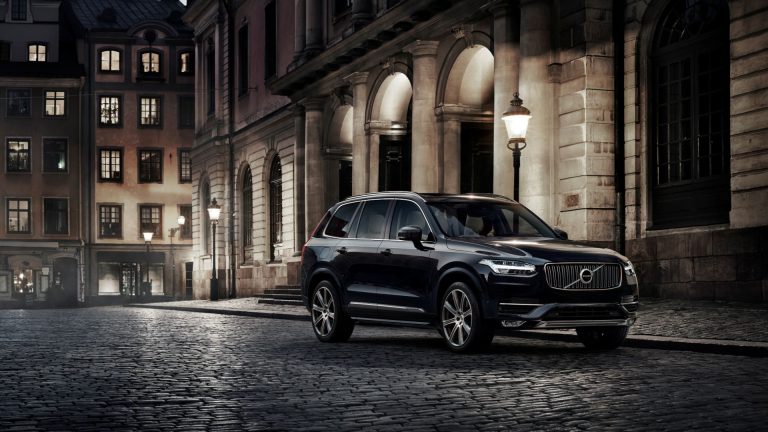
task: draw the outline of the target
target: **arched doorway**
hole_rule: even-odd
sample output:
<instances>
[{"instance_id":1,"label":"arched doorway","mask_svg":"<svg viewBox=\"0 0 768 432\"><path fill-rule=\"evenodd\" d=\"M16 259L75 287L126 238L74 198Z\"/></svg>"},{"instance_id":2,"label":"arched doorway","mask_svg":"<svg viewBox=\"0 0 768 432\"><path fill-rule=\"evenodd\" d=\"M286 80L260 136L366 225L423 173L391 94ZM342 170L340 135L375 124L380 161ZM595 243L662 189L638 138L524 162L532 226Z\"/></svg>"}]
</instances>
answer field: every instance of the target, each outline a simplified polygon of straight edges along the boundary
<instances>
[{"instance_id":1,"label":"arched doorway","mask_svg":"<svg viewBox=\"0 0 768 432\"><path fill-rule=\"evenodd\" d=\"M372 132L371 147L371 173L378 172L377 185L379 191L396 190L411 190L411 101L413 92L411 82L407 75L401 71L387 74L381 81L373 101L370 119L370 128Z\"/></svg>"},{"instance_id":2,"label":"arched doorway","mask_svg":"<svg viewBox=\"0 0 768 432\"><path fill-rule=\"evenodd\" d=\"M651 50L650 137L652 216L654 228L668 228L723 223L727 222L730 208L729 77L729 27L728 4L725 0L670 1L662 15L655 33Z\"/></svg>"},{"instance_id":3,"label":"arched doorway","mask_svg":"<svg viewBox=\"0 0 768 432\"><path fill-rule=\"evenodd\" d=\"M351 158L353 142L353 114L354 108L349 105L340 105L333 112L328 130L326 150L327 154L338 157L334 162L338 163L337 176L331 176L327 179L328 183L329 191L327 195L331 202L335 202L340 201L352 195L352 165ZM332 165L331 169L336 168Z\"/></svg>"},{"instance_id":4,"label":"arched doorway","mask_svg":"<svg viewBox=\"0 0 768 432\"><path fill-rule=\"evenodd\" d=\"M269 236L269 259L274 262L278 260L277 248L282 241L282 168L279 156L275 156L272 161L269 172L268 184L269 220L269 227L270 231Z\"/></svg>"},{"instance_id":5,"label":"arched doorway","mask_svg":"<svg viewBox=\"0 0 768 432\"><path fill-rule=\"evenodd\" d=\"M446 169L446 191L489 193L493 192L493 161L494 157L493 140L494 66L494 57L490 50L481 44L461 48L463 41L458 41L454 49L454 59L444 79L442 93L442 116L444 140L445 166L459 168L454 170Z\"/></svg>"}]
</instances>

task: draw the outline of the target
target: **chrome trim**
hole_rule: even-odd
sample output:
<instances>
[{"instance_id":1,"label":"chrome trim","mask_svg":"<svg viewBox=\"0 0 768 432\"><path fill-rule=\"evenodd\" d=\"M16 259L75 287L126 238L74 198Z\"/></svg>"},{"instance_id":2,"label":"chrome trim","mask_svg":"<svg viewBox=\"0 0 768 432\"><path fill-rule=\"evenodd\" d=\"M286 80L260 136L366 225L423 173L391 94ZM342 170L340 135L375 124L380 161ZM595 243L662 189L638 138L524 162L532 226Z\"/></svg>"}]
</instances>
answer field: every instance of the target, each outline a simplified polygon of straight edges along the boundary
<instances>
[{"instance_id":1,"label":"chrome trim","mask_svg":"<svg viewBox=\"0 0 768 432\"><path fill-rule=\"evenodd\" d=\"M575 320L553 321L542 321L535 324L534 328L567 328L590 327L605 327L626 326L630 326L635 322L634 318L629 318L625 319L603 320Z\"/></svg>"},{"instance_id":2,"label":"chrome trim","mask_svg":"<svg viewBox=\"0 0 768 432\"><path fill-rule=\"evenodd\" d=\"M620 288L623 284L624 271L622 264L613 262L552 262L544 264L544 275L547 286L553 289L567 291L577 291L581 292L596 291L602 291ZM563 265L586 265L599 266L596 270L602 269L603 267L610 266L617 266L619 275L617 285L603 288L568 288L582 281L577 275L577 278L566 285L559 287L553 286L553 283L547 273L548 266L560 266Z\"/></svg>"},{"instance_id":3,"label":"chrome trim","mask_svg":"<svg viewBox=\"0 0 768 432\"><path fill-rule=\"evenodd\" d=\"M351 307L358 307L367 309L376 308L389 309L394 310L411 312L420 313L424 313L425 309L412 307L384 304L371 303L363 302L350 302L349 305Z\"/></svg>"},{"instance_id":4,"label":"chrome trim","mask_svg":"<svg viewBox=\"0 0 768 432\"><path fill-rule=\"evenodd\" d=\"M424 327L431 326L431 323L424 321L418 321L396 320L382 319L366 317L358 317L352 316L351 319L362 322L374 323L387 324L406 325Z\"/></svg>"},{"instance_id":5,"label":"chrome trim","mask_svg":"<svg viewBox=\"0 0 768 432\"><path fill-rule=\"evenodd\" d=\"M436 240L432 241L422 241L422 243L432 244L436 244L437 236L435 235L435 231L419 204L413 200L399 197L372 197L369 199L365 199L353 201L340 205L332 215L331 220L335 215L343 206L356 204L358 206L352 216L352 221L354 221L363 207L364 210L364 204L370 201L380 201L384 200L393 201L405 201L413 203L418 208L427 224L430 229L430 232ZM326 234L327 227L327 223L323 230L323 236L330 238L344 240L392 241L398 241L405 242L405 240L400 240L396 238L392 239L388 238L370 238L348 237L337 237ZM392 220L388 219L385 219L385 225Z\"/></svg>"},{"instance_id":6,"label":"chrome trim","mask_svg":"<svg viewBox=\"0 0 768 432\"><path fill-rule=\"evenodd\" d=\"M542 304L534 304L514 303L499 303L499 306L522 306L539 307L544 305Z\"/></svg>"}]
</instances>

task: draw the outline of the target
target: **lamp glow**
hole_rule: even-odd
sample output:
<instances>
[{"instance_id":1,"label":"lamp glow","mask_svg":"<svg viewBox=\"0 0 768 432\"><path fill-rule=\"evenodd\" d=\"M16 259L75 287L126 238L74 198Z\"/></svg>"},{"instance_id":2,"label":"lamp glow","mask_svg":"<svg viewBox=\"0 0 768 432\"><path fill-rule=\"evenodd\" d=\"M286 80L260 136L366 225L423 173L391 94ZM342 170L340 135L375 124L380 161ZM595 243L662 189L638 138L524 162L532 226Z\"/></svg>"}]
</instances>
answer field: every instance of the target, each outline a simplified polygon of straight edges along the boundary
<instances>
[{"instance_id":1,"label":"lamp glow","mask_svg":"<svg viewBox=\"0 0 768 432\"><path fill-rule=\"evenodd\" d=\"M502 113L502 119L505 123L509 140L514 141L521 142L525 140L529 121L531 117L529 110L522 105L523 101L519 98L519 94L516 92L513 99L510 101L510 105L506 112Z\"/></svg>"}]
</instances>

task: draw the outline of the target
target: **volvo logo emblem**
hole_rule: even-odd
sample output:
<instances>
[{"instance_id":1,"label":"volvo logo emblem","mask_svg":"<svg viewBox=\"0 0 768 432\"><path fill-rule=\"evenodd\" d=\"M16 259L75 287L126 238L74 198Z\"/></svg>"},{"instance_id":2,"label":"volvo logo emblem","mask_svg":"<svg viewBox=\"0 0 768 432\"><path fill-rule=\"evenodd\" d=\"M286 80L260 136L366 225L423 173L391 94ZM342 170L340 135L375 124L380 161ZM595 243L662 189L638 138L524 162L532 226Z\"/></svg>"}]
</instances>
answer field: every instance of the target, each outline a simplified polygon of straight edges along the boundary
<instances>
[{"instance_id":1,"label":"volvo logo emblem","mask_svg":"<svg viewBox=\"0 0 768 432\"><path fill-rule=\"evenodd\" d=\"M592 282L593 278L593 272L589 269L586 268L581 270L579 274L580 281L585 284L589 284Z\"/></svg>"}]
</instances>

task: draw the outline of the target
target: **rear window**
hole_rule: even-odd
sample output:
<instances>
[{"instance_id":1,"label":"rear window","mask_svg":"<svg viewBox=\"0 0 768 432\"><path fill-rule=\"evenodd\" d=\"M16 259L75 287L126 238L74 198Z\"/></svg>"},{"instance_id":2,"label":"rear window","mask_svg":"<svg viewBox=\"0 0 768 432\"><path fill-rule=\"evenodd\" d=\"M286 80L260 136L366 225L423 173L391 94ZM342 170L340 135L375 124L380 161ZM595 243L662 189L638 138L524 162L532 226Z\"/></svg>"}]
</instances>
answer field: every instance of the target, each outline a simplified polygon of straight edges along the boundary
<instances>
[{"instance_id":1,"label":"rear window","mask_svg":"<svg viewBox=\"0 0 768 432\"><path fill-rule=\"evenodd\" d=\"M325 230L325 235L334 237L347 238L352 227L352 221L359 203L351 203L340 206L332 216Z\"/></svg>"}]
</instances>

